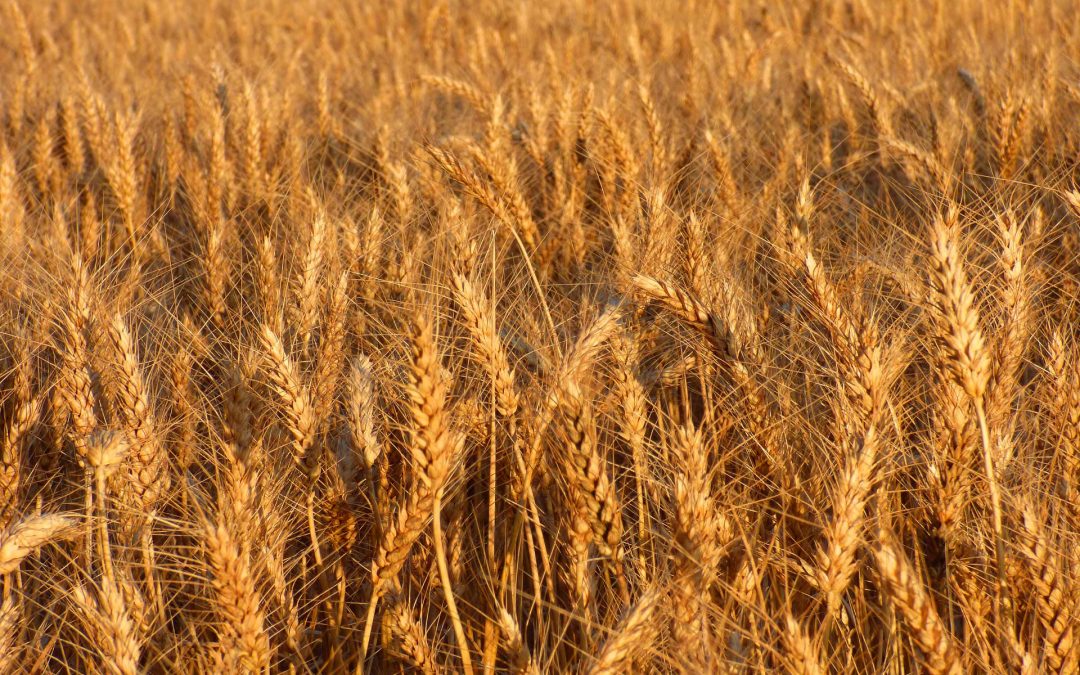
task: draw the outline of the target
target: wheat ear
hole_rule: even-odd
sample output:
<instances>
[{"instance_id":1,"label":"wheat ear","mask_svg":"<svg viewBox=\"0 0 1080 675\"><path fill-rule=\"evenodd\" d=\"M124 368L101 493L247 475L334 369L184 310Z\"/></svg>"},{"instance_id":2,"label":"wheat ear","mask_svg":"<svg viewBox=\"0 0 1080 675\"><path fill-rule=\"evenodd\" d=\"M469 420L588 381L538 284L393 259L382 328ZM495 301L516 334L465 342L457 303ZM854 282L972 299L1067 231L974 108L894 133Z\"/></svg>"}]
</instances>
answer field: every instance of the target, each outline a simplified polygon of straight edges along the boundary
<instances>
[{"instance_id":1,"label":"wheat ear","mask_svg":"<svg viewBox=\"0 0 1080 675\"><path fill-rule=\"evenodd\" d=\"M616 627L613 633L604 644L597 659L589 669L589 675L611 675L632 671L633 660L635 656L650 649L656 636L656 624L654 617L661 597L658 590L652 589L643 593Z\"/></svg>"},{"instance_id":2,"label":"wheat ear","mask_svg":"<svg viewBox=\"0 0 1080 675\"><path fill-rule=\"evenodd\" d=\"M135 675L140 672L139 664L142 648L137 637L137 631L121 591L112 579L102 579L100 588L93 593L81 586L74 588L71 593L74 603L79 607L84 624L100 656L101 666L108 675Z\"/></svg>"},{"instance_id":3,"label":"wheat ear","mask_svg":"<svg viewBox=\"0 0 1080 675\"><path fill-rule=\"evenodd\" d=\"M395 651L421 673L428 675L435 675L442 672L435 657L435 653L430 644L424 629L405 600L400 598L388 603L383 615L383 625L388 630Z\"/></svg>"},{"instance_id":4,"label":"wheat ear","mask_svg":"<svg viewBox=\"0 0 1080 675\"><path fill-rule=\"evenodd\" d=\"M264 628L265 619L247 552L241 547L234 536L224 524L208 526L205 536L206 554L209 560L212 573L211 583L214 591L214 606L220 618L219 631L220 648L224 654L249 672L263 672L269 665L271 656L268 636Z\"/></svg>"},{"instance_id":5,"label":"wheat ear","mask_svg":"<svg viewBox=\"0 0 1080 675\"><path fill-rule=\"evenodd\" d=\"M974 295L963 268L959 250L958 211L952 206L945 218L936 217L931 229L931 283L933 288L936 307L941 323L938 333L938 338L947 356L947 365L957 384L963 388L974 404L982 438L984 467L988 483L992 510L992 525L995 537L998 588L996 593L998 629L1005 630L1001 614L1005 580L1005 545L1004 541L1001 492L996 470L985 408L985 395L990 373L989 355L983 341Z\"/></svg>"},{"instance_id":6,"label":"wheat ear","mask_svg":"<svg viewBox=\"0 0 1080 675\"><path fill-rule=\"evenodd\" d=\"M26 517L9 525L0 535L0 575L8 574L17 570L22 562L30 555L45 545L62 540L72 535L78 523L78 519L72 515L60 514L46 514Z\"/></svg>"},{"instance_id":7,"label":"wheat ear","mask_svg":"<svg viewBox=\"0 0 1080 675\"><path fill-rule=\"evenodd\" d=\"M882 532L874 552L882 582L890 600L913 632L915 640L923 653L927 670L935 674L960 675L963 669L955 643L903 551L887 532Z\"/></svg>"},{"instance_id":8,"label":"wheat ear","mask_svg":"<svg viewBox=\"0 0 1080 675\"><path fill-rule=\"evenodd\" d=\"M1036 592L1036 608L1040 622L1043 626L1046 664L1056 673L1076 673L1078 666L1077 646L1074 641L1076 621L1074 610L1075 601L1068 585L1068 577L1061 574L1057 562L1048 547L1041 519L1030 501L1024 501L1021 514L1023 554L1031 567L1031 576Z\"/></svg>"}]
</instances>

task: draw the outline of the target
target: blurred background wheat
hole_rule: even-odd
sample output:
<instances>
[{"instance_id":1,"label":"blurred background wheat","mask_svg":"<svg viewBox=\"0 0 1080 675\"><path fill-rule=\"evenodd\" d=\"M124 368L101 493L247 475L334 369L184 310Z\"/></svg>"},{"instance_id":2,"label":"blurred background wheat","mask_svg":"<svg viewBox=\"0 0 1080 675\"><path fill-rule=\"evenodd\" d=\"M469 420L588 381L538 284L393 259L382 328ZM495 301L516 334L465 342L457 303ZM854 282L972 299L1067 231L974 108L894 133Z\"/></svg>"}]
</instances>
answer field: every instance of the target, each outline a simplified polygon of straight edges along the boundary
<instances>
[{"instance_id":1,"label":"blurred background wheat","mask_svg":"<svg viewBox=\"0 0 1080 675\"><path fill-rule=\"evenodd\" d=\"M265 0L7 0L0 20L0 672L195 673L511 672L1077 673L1080 587L1080 66L1080 10L1073 1L983 2L563 0L532 2Z\"/></svg>"}]
</instances>

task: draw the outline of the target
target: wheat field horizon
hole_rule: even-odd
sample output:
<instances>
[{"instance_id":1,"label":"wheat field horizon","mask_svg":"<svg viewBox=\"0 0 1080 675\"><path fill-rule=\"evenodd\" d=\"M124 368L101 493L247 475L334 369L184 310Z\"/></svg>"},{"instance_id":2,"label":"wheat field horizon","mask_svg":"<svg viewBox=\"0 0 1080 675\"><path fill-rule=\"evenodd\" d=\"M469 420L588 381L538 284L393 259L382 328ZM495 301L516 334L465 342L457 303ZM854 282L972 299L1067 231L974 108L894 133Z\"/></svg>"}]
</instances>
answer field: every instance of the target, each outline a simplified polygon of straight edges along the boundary
<instances>
[{"instance_id":1,"label":"wheat field horizon","mask_svg":"<svg viewBox=\"0 0 1080 675\"><path fill-rule=\"evenodd\" d=\"M0 575L0 673L468 673L1078 673L1080 662L1080 9L1072 0L1013 2L554 0L539 2L283 0L0 0Z\"/></svg>"}]
</instances>

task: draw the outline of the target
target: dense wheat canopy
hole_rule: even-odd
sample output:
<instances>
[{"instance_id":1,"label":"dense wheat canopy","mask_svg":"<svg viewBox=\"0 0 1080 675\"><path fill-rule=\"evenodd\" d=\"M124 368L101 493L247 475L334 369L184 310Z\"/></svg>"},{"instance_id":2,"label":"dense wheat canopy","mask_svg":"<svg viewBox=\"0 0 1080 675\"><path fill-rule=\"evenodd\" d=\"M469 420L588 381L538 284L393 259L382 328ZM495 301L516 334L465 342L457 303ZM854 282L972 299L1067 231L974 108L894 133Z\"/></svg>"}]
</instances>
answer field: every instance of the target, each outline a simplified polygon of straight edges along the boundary
<instances>
[{"instance_id":1,"label":"dense wheat canopy","mask_svg":"<svg viewBox=\"0 0 1080 675\"><path fill-rule=\"evenodd\" d=\"M0 39L0 673L773 672L1077 673L1080 648L1080 7L1073 2L677 1L2 0Z\"/></svg>"}]
</instances>

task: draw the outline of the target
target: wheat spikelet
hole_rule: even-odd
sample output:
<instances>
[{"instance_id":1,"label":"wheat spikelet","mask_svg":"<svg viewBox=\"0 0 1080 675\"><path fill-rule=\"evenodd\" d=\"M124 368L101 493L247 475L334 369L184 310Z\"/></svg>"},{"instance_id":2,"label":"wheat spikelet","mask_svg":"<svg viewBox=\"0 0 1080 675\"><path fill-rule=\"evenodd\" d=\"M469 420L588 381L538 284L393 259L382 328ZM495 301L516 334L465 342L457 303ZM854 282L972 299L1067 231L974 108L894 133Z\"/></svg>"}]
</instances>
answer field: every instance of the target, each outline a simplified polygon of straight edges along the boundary
<instances>
[{"instance_id":1,"label":"wheat spikelet","mask_svg":"<svg viewBox=\"0 0 1080 675\"><path fill-rule=\"evenodd\" d=\"M1068 190L1063 193L1063 198L1073 213L1080 217L1080 191L1074 190Z\"/></svg>"},{"instance_id":2,"label":"wheat spikelet","mask_svg":"<svg viewBox=\"0 0 1080 675\"><path fill-rule=\"evenodd\" d=\"M141 234L137 229L140 214L136 211L138 195L138 173L135 154L136 136L139 124L138 114L133 112L127 115L116 114L113 119L113 152L109 153L110 160L103 164L109 186L117 200L133 255L139 260L142 255Z\"/></svg>"},{"instance_id":3,"label":"wheat spikelet","mask_svg":"<svg viewBox=\"0 0 1080 675\"><path fill-rule=\"evenodd\" d=\"M95 410L95 396L89 371L89 358L86 337L90 319L89 282L81 260L78 256L72 261L75 277L68 299L68 311L63 313L60 341L64 360L64 370L59 388L73 427L71 437L77 452L85 452L85 440L97 425L97 416Z\"/></svg>"},{"instance_id":4,"label":"wheat spikelet","mask_svg":"<svg viewBox=\"0 0 1080 675\"><path fill-rule=\"evenodd\" d=\"M533 250L537 243L536 227L523 204L515 200L507 201L508 186L503 185L500 192L500 184L490 185L457 158L445 150L428 146L427 151L443 171L451 178L462 185L467 192L504 223L516 232L520 231L520 236L527 250Z\"/></svg>"},{"instance_id":5,"label":"wheat spikelet","mask_svg":"<svg viewBox=\"0 0 1080 675\"><path fill-rule=\"evenodd\" d=\"M282 332L281 290L279 286L277 264L277 258L273 239L269 236L265 236L258 241L256 273L256 286L260 303L261 320L278 334Z\"/></svg>"},{"instance_id":6,"label":"wheat spikelet","mask_svg":"<svg viewBox=\"0 0 1080 675\"><path fill-rule=\"evenodd\" d=\"M1070 349L1070 344L1061 332L1055 332L1051 337L1049 346L1048 371L1052 378L1051 389L1051 408L1056 418L1065 473L1075 489L1080 485L1080 364L1075 357L1075 349Z\"/></svg>"},{"instance_id":7,"label":"wheat spikelet","mask_svg":"<svg viewBox=\"0 0 1080 675\"><path fill-rule=\"evenodd\" d=\"M603 134L602 141L604 154L602 181L608 187L604 191L602 205L605 211L611 213L624 213L631 210L640 165L636 159L631 141L609 110L594 106L590 111Z\"/></svg>"},{"instance_id":8,"label":"wheat spikelet","mask_svg":"<svg viewBox=\"0 0 1080 675\"><path fill-rule=\"evenodd\" d=\"M959 257L958 211L953 207L944 218L936 217L931 229L931 283L934 292L935 308L941 324L938 328L937 338L946 356L946 365L956 384L963 388L974 404L982 437L984 469L988 484L992 513L992 525L995 538L998 589L996 594L998 630L1002 632L1008 620L1000 616L1004 608L1005 560L1001 489L995 464L1000 464L1000 456L995 458L986 415L985 398L991 367L988 351L984 344L972 292Z\"/></svg>"},{"instance_id":9,"label":"wheat spikelet","mask_svg":"<svg viewBox=\"0 0 1080 675\"><path fill-rule=\"evenodd\" d=\"M59 169L55 165L53 131L53 121L47 113L40 118L35 128L32 152L34 173L39 193L47 199L52 191L52 186Z\"/></svg>"},{"instance_id":10,"label":"wheat spikelet","mask_svg":"<svg viewBox=\"0 0 1080 675\"><path fill-rule=\"evenodd\" d=\"M935 392L935 450L943 466L936 462L930 465L930 474L938 493L937 520L942 533L950 538L963 519L963 512L968 500L968 495L973 479L973 462L976 456L978 432L964 393L960 387L951 381L940 382Z\"/></svg>"},{"instance_id":11,"label":"wheat spikelet","mask_svg":"<svg viewBox=\"0 0 1080 675\"><path fill-rule=\"evenodd\" d=\"M19 192L18 176L14 158L6 143L0 143L0 215L10 222L14 239L18 239L17 235L22 229L25 211Z\"/></svg>"},{"instance_id":12,"label":"wheat spikelet","mask_svg":"<svg viewBox=\"0 0 1080 675\"><path fill-rule=\"evenodd\" d=\"M689 325L716 342L717 346L725 353L729 351L725 331L715 316L696 298L688 292L658 279L639 274L632 280L635 286L650 297L661 302Z\"/></svg>"},{"instance_id":13,"label":"wheat spikelet","mask_svg":"<svg viewBox=\"0 0 1080 675\"><path fill-rule=\"evenodd\" d=\"M218 106L210 106L211 130L207 164L205 172L206 188L206 201L204 217L207 222L218 222L227 211L232 175L231 165L226 154L227 132L227 121L223 110Z\"/></svg>"},{"instance_id":14,"label":"wheat spikelet","mask_svg":"<svg viewBox=\"0 0 1080 675\"><path fill-rule=\"evenodd\" d=\"M839 69L844 76L858 91L870 114L873 129L875 134L880 137L891 136L893 132L890 118L883 102L872 85L858 69L830 53L829 58Z\"/></svg>"},{"instance_id":15,"label":"wheat spikelet","mask_svg":"<svg viewBox=\"0 0 1080 675\"><path fill-rule=\"evenodd\" d=\"M997 221L997 228L1002 241L1002 249L999 262L1004 278L1001 302L1003 315L994 346L992 363L987 386L986 413L990 422L1004 428L1013 427L1011 412L1019 384L1021 366L1026 350L1030 325L1028 298L1024 291L1025 275L1022 225L1015 215L1007 211Z\"/></svg>"},{"instance_id":16,"label":"wheat spikelet","mask_svg":"<svg viewBox=\"0 0 1080 675\"><path fill-rule=\"evenodd\" d=\"M225 224L220 216L215 216L211 209L202 220L202 249L200 259L202 270L203 299L207 313L216 324L221 328L227 312L226 297L230 259L226 252L226 235Z\"/></svg>"},{"instance_id":17,"label":"wheat spikelet","mask_svg":"<svg viewBox=\"0 0 1080 675\"><path fill-rule=\"evenodd\" d=\"M173 357L169 374L173 393L172 412L179 423L174 438L174 455L181 466L188 466L194 461L196 400L191 383L192 357L186 343L182 343Z\"/></svg>"},{"instance_id":18,"label":"wheat spikelet","mask_svg":"<svg viewBox=\"0 0 1080 675\"><path fill-rule=\"evenodd\" d=\"M656 108L655 103L647 87L642 83L636 90L643 114L647 122L651 156L650 166L652 174L655 178L666 175L669 162L665 145L666 130Z\"/></svg>"},{"instance_id":19,"label":"wheat spikelet","mask_svg":"<svg viewBox=\"0 0 1080 675\"><path fill-rule=\"evenodd\" d=\"M383 535L371 567L371 574L376 595L381 595L394 586L397 580L397 576L405 562L414 544L426 526L430 517L434 496L426 487L412 492L406 502L401 505L392 520L383 526Z\"/></svg>"},{"instance_id":20,"label":"wheat spikelet","mask_svg":"<svg viewBox=\"0 0 1080 675\"><path fill-rule=\"evenodd\" d=\"M130 448L125 434L106 430L97 430L87 441L86 461L91 467L105 471L107 476L121 465Z\"/></svg>"},{"instance_id":21,"label":"wheat spikelet","mask_svg":"<svg viewBox=\"0 0 1080 675\"><path fill-rule=\"evenodd\" d=\"M241 92L244 118L243 135L243 174L246 185L246 191L254 195L259 195L262 191L262 185L265 178L262 167L262 121L253 89L250 83L246 82Z\"/></svg>"},{"instance_id":22,"label":"wheat spikelet","mask_svg":"<svg viewBox=\"0 0 1080 675\"><path fill-rule=\"evenodd\" d=\"M934 186L944 191L949 186L949 177L945 169L933 155L903 140L889 137L884 139L885 143L890 147L906 157L913 159L932 180Z\"/></svg>"},{"instance_id":23,"label":"wheat spikelet","mask_svg":"<svg viewBox=\"0 0 1080 675\"><path fill-rule=\"evenodd\" d=\"M650 543L650 518L648 498L655 497L657 492L646 446L649 413L645 390L638 376L637 351L633 338L624 334L617 334L613 342L616 364L614 375L616 392L621 408L619 418L619 434L629 447L634 469L634 482L638 520L638 534L640 545L646 550ZM641 555L646 555L646 551L642 551Z\"/></svg>"},{"instance_id":24,"label":"wheat spikelet","mask_svg":"<svg viewBox=\"0 0 1080 675\"><path fill-rule=\"evenodd\" d=\"M539 232L530 208L517 185L517 168L511 156L500 153L485 152L472 146L470 154L476 164L487 174L507 212L513 218L512 224L520 230L521 236L528 249L534 248L539 240Z\"/></svg>"},{"instance_id":25,"label":"wheat spikelet","mask_svg":"<svg viewBox=\"0 0 1080 675\"><path fill-rule=\"evenodd\" d=\"M422 319L417 324L411 344L412 348L409 378L410 415L412 419L410 451L417 476L430 491L437 492L445 481L450 467L451 453L451 442L445 408L446 386L435 347L431 324Z\"/></svg>"},{"instance_id":26,"label":"wheat spikelet","mask_svg":"<svg viewBox=\"0 0 1080 675\"><path fill-rule=\"evenodd\" d=\"M792 246L791 257L801 263L803 280L822 315L837 346L844 388L856 411L862 419L862 425L872 424L883 402L881 355L877 342L877 330L873 323L863 319L846 308L837 289L827 276L811 250L808 234L803 231L793 230L788 233ZM803 180L796 206L799 221L806 227L813 211L809 180Z\"/></svg>"},{"instance_id":27,"label":"wheat spikelet","mask_svg":"<svg viewBox=\"0 0 1080 675\"><path fill-rule=\"evenodd\" d=\"M1007 92L999 104L996 111L996 122L991 130L997 163L998 174L1004 180L1010 179L1013 175L1016 159L1021 147L1029 110L1029 101L1026 96L1017 103L1012 96L1011 92Z\"/></svg>"},{"instance_id":28,"label":"wheat spikelet","mask_svg":"<svg viewBox=\"0 0 1080 675\"><path fill-rule=\"evenodd\" d=\"M416 480L406 500L390 523L385 524L371 567L372 590L365 630L364 646L357 667L361 669L377 602L396 583L398 575L416 541L426 526L428 519L434 516L436 546L441 551L442 544L439 529L438 506L456 448L445 419L445 389L430 323L422 318L416 322L411 342L411 355L409 385L410 412L412 419L410 449ZM460 632L460 620L453 617L465 669L469 669L468 648ZM448 604L453 607L452 591L447 583L444 558L440 556L440 570Z\"/></svg>"},{"instance_id":29,"label":"wheat spikelet","mask_svg":"<svg viewBox=\"0 0 1080 675\"><path fill-rule=\"evenodd\" d=\"M78 113L75 101L71 96L66 96L61 101L59 111L59 120L64 158L69 170L73 176L80 176L86 164L85 149L79 125Z\"/></svg>"},{"instance_id":30,"label":"wheat spikelet","mask_svg":"<svg viewBox=\"0 0 1080 675\"><path fill-rule=\"evenodd\" d=\"M477 87L467 82L449 77L431 74L423 74L420 78L424 83L465 99L474 109L476 113L485 114L491 109L490 97Z\"/></svg>"}]
</instances>

